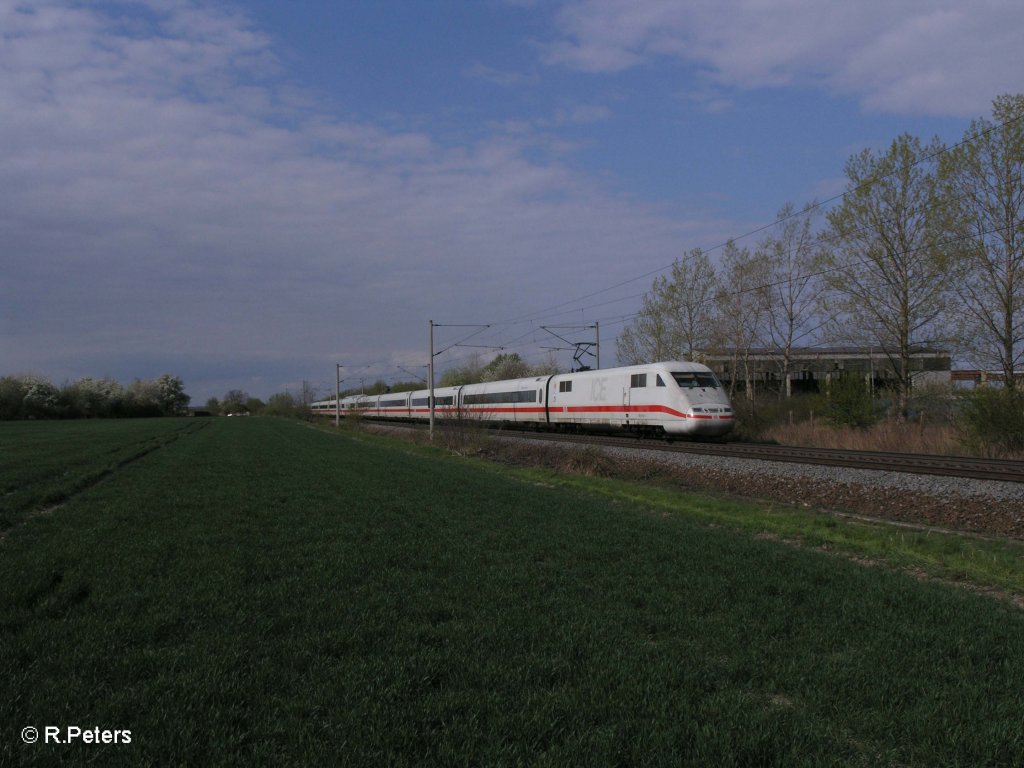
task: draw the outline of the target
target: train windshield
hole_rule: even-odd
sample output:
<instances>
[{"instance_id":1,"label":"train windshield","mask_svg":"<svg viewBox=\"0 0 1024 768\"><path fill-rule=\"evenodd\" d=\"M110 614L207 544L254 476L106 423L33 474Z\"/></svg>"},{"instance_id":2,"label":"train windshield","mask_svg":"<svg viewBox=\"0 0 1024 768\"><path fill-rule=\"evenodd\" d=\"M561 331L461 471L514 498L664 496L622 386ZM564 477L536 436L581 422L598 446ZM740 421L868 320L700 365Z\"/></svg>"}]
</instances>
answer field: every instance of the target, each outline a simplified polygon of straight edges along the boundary
<instances>
[{"instance_id":1,"label":"train windshield","mask_svg":"<svg viewBox=\"0 0 1024 768\"><path fill-rule=\"evenodd\" d=\"M672 375L677 384L682 388L686 389L699 388L718 388L722 386L713 373L709 372L673 372Z\"/></svg>"}]
</instances>

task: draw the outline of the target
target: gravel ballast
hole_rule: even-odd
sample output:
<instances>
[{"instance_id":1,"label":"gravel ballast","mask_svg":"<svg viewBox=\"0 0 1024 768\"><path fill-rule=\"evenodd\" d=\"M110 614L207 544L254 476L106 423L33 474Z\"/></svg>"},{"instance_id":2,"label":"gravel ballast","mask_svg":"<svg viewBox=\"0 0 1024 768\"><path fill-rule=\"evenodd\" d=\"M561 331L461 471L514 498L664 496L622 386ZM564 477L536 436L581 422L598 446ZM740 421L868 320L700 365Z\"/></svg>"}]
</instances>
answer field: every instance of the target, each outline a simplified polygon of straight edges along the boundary
<instances>
[{"instance_id":1,"label":"gravel ballast","mask_svg":"<svg viewBox=\"0 0 1024 768\"><path fill-rule=\"evenodd\" d=\"M691 487L785 502L797 506L847 512L890 520L986 534L1024 538L1024 484L916 474L668 452L639 448L597 447L600 452L628 465L660 465ZM568 451L577 447L567 443L555 443Z\"/></svg>"},{"instance_id":2,"label":"gravel ballast","mask_svg":"<svg viewBox=\"0 0 1024 768\"><path fill-rule=\"evenodd\" d=\"M519 450L508 451L495 447L478 451L493 460L520 465L551 466L553 454L600 456L605 460L596 473L621 476L638 481L652 477L679 487L728 493L753 498L773 500L799 507L853 514L916 525L929 526L973 533L1024 539L1024 484L941 476L660 451L656 449L591 446L582 449L578 443L530 440L529 436L496 432L487 434L489 439ZM373 430L407 433L409 429L390 425L374 425ZM587 461L574 462L587 472Z\"/></svg>"}]
</instances>

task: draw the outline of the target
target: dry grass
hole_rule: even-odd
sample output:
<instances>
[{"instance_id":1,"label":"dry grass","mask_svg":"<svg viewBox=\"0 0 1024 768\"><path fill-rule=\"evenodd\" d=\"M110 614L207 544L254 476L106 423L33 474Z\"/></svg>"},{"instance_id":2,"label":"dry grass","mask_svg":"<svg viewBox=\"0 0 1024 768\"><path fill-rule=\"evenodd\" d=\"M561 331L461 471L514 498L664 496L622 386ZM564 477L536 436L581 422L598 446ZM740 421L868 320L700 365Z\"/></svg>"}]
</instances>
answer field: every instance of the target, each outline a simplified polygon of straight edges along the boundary
<instances>
[{"instance_id":1,"label":"dry grass","mask_svg":"<svg viewBox=\"0 0 1024 768\"><path fill-rule=\"evenodd\" d=\"M854 427L834 425L822 416L827 409L821 396L803 395L784 402L772 397L761 396L753 403L738 401L736 439L773 442L793 446L878 451L907 452L937 455L971 455L991 458L1024 459L1024 453L1005 447L991 425L980 428L986 439L972 439L964 430L963 419L958 425L956 403L947 392L923 389L911 404L916 417L907 421L901 421L889 415L869 427Z\"/></svg>"},{"instance_id":2,"label":"dry grass","mask_svg":"<svg viewBox=\"0 0 1024 768\"><path fill-rule=\"evenodd\" d=\"M793 425L781 424L770 427L763 434L764 438L785 445L825 448L902 452L943 455L956 455L964 453L955 427L947 424L935 424L907 422L884 421L867 428L839 427L820 422L816 423L804 422Z\"/></svg>"},{"instance_id":3,"label":"dry grass","mask_svg":"<svg viewBox=\"0 0 1024 768\"><path fill-rule=\"evenodd\" d=\"M592 477L612 477L621 475L620 463L600 449L592 446L572 447L530 444L522 442L494 441L486 454L486 458L507 465L520 467L543 468L559 473Z\"/></svg>"},{"instance_id":4,"label":"dry grass","mask_svg":"<svg viewBox=\"0 0 1024 768\"><path fill-rule=\"evenodd\" d=\"M506 465L519 467L544 468L560 473L593 477L614 477L622 474L620 463L600 449L592 446L571 447L540 444L515 440L501 440L502 431L489 428L478 420L447 418L437 422L433 444L455 455L480 457ZM420 430L396 433L418 444L431 444L428 435ZM376 431L389 431L375 423ZM648 476L660 475L659 471L651 471ZM661 465L651 463L655 469ZM514 430L510 436L518 436Z\"/></svg>"},{"instance_id":5,"label":"dry grass","mask_svg":"<svg viewBox=\"0 0 1024 768\"><path fill-rule=\"evenodd\" d=\"M475 456L480 455L487 451L492 441L492 434L479 419L459 417L444 415L435 420L435 443L452 453L464 456Z\"/></svg>"}]
</instances>

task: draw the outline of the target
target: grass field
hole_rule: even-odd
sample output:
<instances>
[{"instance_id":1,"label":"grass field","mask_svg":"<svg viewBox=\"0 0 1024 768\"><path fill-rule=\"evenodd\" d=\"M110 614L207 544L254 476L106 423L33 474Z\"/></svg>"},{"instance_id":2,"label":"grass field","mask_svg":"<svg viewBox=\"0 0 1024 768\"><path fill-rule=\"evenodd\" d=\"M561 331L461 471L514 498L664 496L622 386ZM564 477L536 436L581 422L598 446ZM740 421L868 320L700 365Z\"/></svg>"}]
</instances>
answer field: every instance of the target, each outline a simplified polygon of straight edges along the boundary
<instances>
[{"instance_id":1,"label":"grass field","mask_svg":"<svg viewBox=\"0 0 1024 768\"><path fill-rule=\"evenodd\" d=\"M0 533L21 521L26 514L60 502L101 479L119 467L203 426L203 422L163 419L48 422L7 422L0 425Z\"/></svg>"},{"instance_id":2,"label":"grass field","mask_svg":"<svg viewBox=\"0 0 1024 768\"><path fill-rule=\"evenodd\" d=\"M1003 602L761 538L733 527L708 524L709 507L717 504L742 517L744 504L698 498L666 508L544 483L530 474L510 475L419 448L268 419L0 425L0 465L8 527L0 545L0 764L261 765L835 765L968 766L1024 764L1024 613ZM130 730L131 744L24 744L20 735L26 725ZM84 459L83 450L103 444L106 460ZM88 481L54 479L66 465ZM64 458L42 458L52 445Z\"/></svg>"}]
</instances>

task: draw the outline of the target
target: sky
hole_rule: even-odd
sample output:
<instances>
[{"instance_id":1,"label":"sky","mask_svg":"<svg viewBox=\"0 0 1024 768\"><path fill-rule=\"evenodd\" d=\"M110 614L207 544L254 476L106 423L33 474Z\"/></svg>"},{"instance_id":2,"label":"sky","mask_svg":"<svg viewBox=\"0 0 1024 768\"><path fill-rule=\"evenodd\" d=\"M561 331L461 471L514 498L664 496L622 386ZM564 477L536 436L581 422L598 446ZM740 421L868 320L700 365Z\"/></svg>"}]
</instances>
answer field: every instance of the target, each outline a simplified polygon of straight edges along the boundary
<instances>
[{"instance_id":1,"label":"sky","mask_svg":"<svg viewBox=\"0 0 1024 768\"><path fill-rule=\"evenodd\" d=\"M332 393L338 363L347 386L424 377L433 320L437 370L504 351L570 368L573 356L542 325L573 341L591 340L600 323L603 367L614 363L615 340L657 274L694 247L717 252L730 237L750 247L783 205L829 199L845 189L844 162L862 149L884 149L902 132L956 143L999 94L1024 92L1024 4L1017 0L186 0L0 0L0 375L34 372L58 384L84 377L153 378L165 372L182 377L194 405L238 388L260 398L310 385Z\"/></svg>"}]
</instances>

